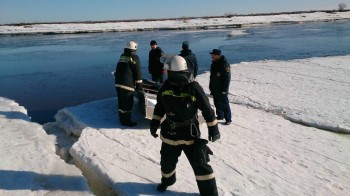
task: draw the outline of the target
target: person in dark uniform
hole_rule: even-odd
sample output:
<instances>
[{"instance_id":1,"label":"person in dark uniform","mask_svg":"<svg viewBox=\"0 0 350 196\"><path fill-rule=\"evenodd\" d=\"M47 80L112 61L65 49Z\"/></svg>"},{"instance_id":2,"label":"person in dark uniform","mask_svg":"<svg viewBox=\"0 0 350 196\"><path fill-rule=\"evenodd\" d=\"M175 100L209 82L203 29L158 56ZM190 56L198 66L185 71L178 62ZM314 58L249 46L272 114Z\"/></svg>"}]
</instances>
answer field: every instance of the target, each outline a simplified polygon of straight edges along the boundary
<instances>
[{"instance_id":1,"label":"person in dark uniform","mask_svg":"<svg viewBox=\"0 0 350 196\"><path fill-rule=\"evenodd\" d=\"M164 121L161 124L160 138L162 141L161 152L161 159L160 163L162 176L161 181L157 188L160 192L166 191L167 187L173 185L176 180L176 166L178 158L183 150L192 167L195 175L200 194L214 196L218 194L215 178L212 167L208 164L209 160L209 154L213 154L207 145L208 141L200 138L201 133L199 129L199 122L197 116L198 109L202 111L202 115L206 121L208 128L209 141L214 142L220 138L220 134L214 111L211 106L207 97L203 89L198 82L194 81L191 73L188 69L186 61L183 57L177 56L173 56L170 61L165 63L168 73L168 78L161 87L157 95L157 102L155 106L154 113L150 125L150 132L153 137L158 137L157 130L164 115L166 116Z\"/></svg>"},{"instance_id":2,"label":"person in dark uniform","mask_svg":"<svg viewBox=\"0 0 350 196\"><path fill-rule=\"evenodd\" d=\"M115 87L117 92L118 98L118 102L119 118L120 122L123 126L127 126L132 127L138 124L135 122L131 121L131 114L133 106L134 98L135 86L139 91L143 91L142 89L141 66L139 58L136 54L137 47L137 43L134 41L129 41L126 48L124 48L124 53L120 57L116 67L115 76Z\"/></svg>"},{"instance_id":3,"label":"person in dark uniform","mask_svg":"<svg viewBox=\"0 0 350 196\"><path fill-rule=\"evenodd\" d=\"M212 58L212 62L211 66L209 88L214 100L214 104L216 108L217 119L222 121L225 117L225 125L230 125L232 121L230 105L229 106L228 95L229 87L231 79L230 65L225 57L221 54L221 50L217 49L213 49L210 53Z\"/></svg>"},{"instance_id":4,"label":"person in dark uniform","mask_svg":"<svg viewBox=\"0 0 350 196\"><path fill-rule=\"evenodd\" d=\"M198 66L196 57L194 53L193 54L191 49L189 49L189 45L188 41L184 41L182 44L182 49L184 50L181 50L179 56L181 56L185 59L190 70L194 77L195 78L196 78L198 71Z\"/></svg>"},{"instance_id":5,"label":"person in dark uniform","mask_svg":"<svg viewBox=\"0 0 350 196\"><path fill-rule=\"evenodd\" d=\"M160 58L163 54L164 53L162 49L159 47L158 46L156 41L154 40L153 39L150 43L151 49L149 53L149 61L148 68L150 75L151 73L152 81L163 83L164 68L164 64L160 62Z\"/></svg>"}]
</instances>

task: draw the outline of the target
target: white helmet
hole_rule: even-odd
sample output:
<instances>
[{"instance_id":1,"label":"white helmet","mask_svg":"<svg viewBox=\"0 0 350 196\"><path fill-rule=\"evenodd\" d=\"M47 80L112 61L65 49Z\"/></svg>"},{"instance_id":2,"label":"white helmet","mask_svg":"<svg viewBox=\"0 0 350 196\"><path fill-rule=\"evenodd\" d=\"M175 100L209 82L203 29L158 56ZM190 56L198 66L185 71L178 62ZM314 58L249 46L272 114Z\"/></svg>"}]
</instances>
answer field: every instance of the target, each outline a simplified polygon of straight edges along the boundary
<instances>
[{"instance_id":1,"label":"white helmet","mask_svg":"<svg viewBox=\"0 0 350 196\"><path fill-rule=\"evenodd\" d=\"M134 41L129 41L127 44L127 48L133 50L137 50L137 48L138 44Z\"/></svg>"},{"instance_id":2,"label":"white helmet","mask_svg":"<svg viewBox=\"0 0 350 196\"><path fill-rule=\"evenodd\" d=\"M188 69L186 61L183 57L179 56L173 56L169 59L170 61L171 62L167 61L165 63L164 68L169 70L170 71L176 71L174 72L183 71L188 71Z\"/></svg>"}]
</instances>

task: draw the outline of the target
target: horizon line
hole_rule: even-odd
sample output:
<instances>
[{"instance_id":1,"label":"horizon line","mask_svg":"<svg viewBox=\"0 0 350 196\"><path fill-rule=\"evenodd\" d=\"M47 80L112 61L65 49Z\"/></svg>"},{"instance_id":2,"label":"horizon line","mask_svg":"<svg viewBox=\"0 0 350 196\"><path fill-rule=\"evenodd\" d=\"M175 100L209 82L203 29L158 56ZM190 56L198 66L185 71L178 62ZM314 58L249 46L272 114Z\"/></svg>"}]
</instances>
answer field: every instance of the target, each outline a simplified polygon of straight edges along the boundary
<instances>
[{"instance_id":1,"label":"horizon line","mask_svg":"<svg viewBox=\"0 0 350 196\"><path fill-rule=\"evenodd\" d=\"M225 13L224 15L214 16L188 16L169 18L138 19L134 19L112 20L96 20L76 21L60 22L56 21L52 22L30 22L10 23L0 24L0 26L20 26L24 25L45 24L60 24L79 23L85 24L96 23L100 23L121 22L127 22L148 21L163 21L168 20L191 19L202 18L206 19L213 18L232 17L247 16L257 16L272 15L293 14L307 13L322 12L328 12L332 13L337 12L345 12L350 11L350 9L338 10L340 9L333 9L329 10L311 10L297 11L279 12L257 13L243 14L239 14Z\"/></svg>"}]
</instances>

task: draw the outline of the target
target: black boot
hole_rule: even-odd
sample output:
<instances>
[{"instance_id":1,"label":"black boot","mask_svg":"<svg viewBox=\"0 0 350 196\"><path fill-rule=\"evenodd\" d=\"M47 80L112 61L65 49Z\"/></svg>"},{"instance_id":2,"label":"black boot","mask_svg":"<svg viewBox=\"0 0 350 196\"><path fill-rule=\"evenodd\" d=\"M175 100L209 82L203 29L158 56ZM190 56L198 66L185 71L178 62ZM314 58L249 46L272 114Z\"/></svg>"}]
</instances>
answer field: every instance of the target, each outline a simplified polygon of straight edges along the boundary
<instances>
[{"instance_id":1,"label":"black boot","mask_svg":"<svg viewBox=\"0 0 350 196\"><path fill-rule=\"evenodd\" d=\"M176 181L176 174L172 174L174 175L169 178L166 178L162 177L162 183L157 186L157 190L160 192L163 192L167 190L167 187L173 185Z\"/></svg>"},{"instance_id":2,"label":"black boot","mask_svg":"<svg viewBox=\"0 0 350 196\"><path fill-rule=\"evenodd\" d=\"M131 121L131 112L129 112L127 113L128 121L129 126L132 126L130 127L135 126L138 124L135 122Z\"/></svg>"},{"instance_id":3,"label":"black boot","mask_svg":"<svg viewBox=\"0 0 350 196\"><path fill-rule=\"evenodd\" d=\"M168 186L162 183L158 185L157 190L160 192L165 192Z\"/></svg>"},{"instance_id":4,"label":"black boot","mask_svg":"<svg viewBox=\"0 0 350 196\"><path fill-rule=\"evenodd\" d=\"M129 121L125 123L122 123L123 126L133 127L137 125L137 123L135 122Z\"/></svg>"},{"instance_id":5,"label":"black boot","mask_svg":"<svg viewBox=\"0 0 350 196\"><path fill-rule=\"evenodd\" d=\"M125 113L120 113L121 117L120 115L120 123L124 126L132 127L137 125L137 123L136 122L132 122L130 119L131 117L131 113L129 112Z\"/></svg>"},{"instance_id":6,"label":"black boot","mask_svg":"<svg viewBox=\"0 0 350 196\"><path fill-rule=\"evenodd\" d=\"M218 196L218 194L216 182L215 178L209 180L199 181L197 179L197 183L199 190L201 196Z\"/></svg>"},{"instance_id":7,"label":"black boot","mask_svg":"<svg viewBox=\"0 0 350 196\"><path fill-rule=\"evenodd\" d=\"M160 192L163 192L167 190L167 187L172 185L176 182L174 181L169 183L168 184L163 182L157 186L157 190Z\"/></svg>"}]
</instances>

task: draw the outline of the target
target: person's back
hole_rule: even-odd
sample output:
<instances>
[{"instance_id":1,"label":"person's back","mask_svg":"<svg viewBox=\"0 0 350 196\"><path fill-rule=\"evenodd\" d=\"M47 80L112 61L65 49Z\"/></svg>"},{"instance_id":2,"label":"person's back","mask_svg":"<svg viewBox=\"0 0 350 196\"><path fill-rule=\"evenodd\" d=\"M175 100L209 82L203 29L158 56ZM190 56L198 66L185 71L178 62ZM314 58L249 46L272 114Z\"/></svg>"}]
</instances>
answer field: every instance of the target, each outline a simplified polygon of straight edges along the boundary
<instances>
[{"instance_id":1,"label":"person's back","mask_svg":"<svg viewBox=\"0 0 350 196\"><path fill-rule=\"evenodd\" d=\"M116 68L115 76L116 81L115 84L128 86L129 87L133 89L135 80L139 80L141 77L140 63L139 58L135 53L136 52L125 47L123 55L121 55Z\"/></svg>"},{"instance_id":2,"label":"person's back","mask_svg":"<svg viewBox=\"0 0 350 196\"><path fill-rule=\"evenodd\" d=\"M139 59L139 58L136 54L137 47L137 43L134 41L129 41L126 48L124 48L124 51L120 57L118 62L116 66L116 70L114 74L115 76L115 87L117 92L118 100L118 104L119 118L121 125L132 127L138 124L135 122L131 121L131 114L133 106L133 102L135 87L141 91L142 91L141 65Z\"/></svg>"},{"instance_id":3,"label":"person's back","mask_svg":"<svg viewBox=\"0 0 350 196\"><path fill-rule=\"evenodd\" d=\"M208 127L208 140L214 142L220 138L220 134L214 111L211 106L209 100L201 86L193 78L192 74L188 69L186 60L180 56L172 56L170 62L165 60L168 71L168 78L157 93L157 100L150 126L150 132L153 137L158 137L157 130L164 115L167 117L161 124L160 139L162 140L161 155L161 162L160 160L162 178L161 179L161 184L158 185L157 190L163 192L167 190L168 186L173 185L176 181L176 165L179 157L183 151L191 165L194 171L199 191L201 195L218 195L215 176L211 166L208 164L209 160L209 154L213 154L207 145L208 141L199 137L201 135L196 111L201 110Z\"/></svg>"},{"instance_id":4,"label":"person's back","mask_svg":"<svg viewBox=\"0 0 350 196\"><path fill-rule=\"evenodd\" d=\"M182 56L186 61L189 68L195 79L196 78L198 71L198 65L197 60L195 55L189 47L189 43L186 41L184 41L182 45L182 49L184 50L181 50L179 56Z\"/></svg>"},{"instance_id":5,"label":"person's back","mask_svg":"<svg viewBox=\"0 0 350 196\"><path fill-rule=\"evenodd\" d=\"M162 95L163 93L162 102L166 113L172 113L172 116L167 116L167 118L177 122L191 119L195 118L199 107L195 101L197 96L202 96L201 92L201 88L197 82L193 82L186 84L182 85L178 85L167 80L166 80L159 91Z\"/></svg>"}]
</instances>

